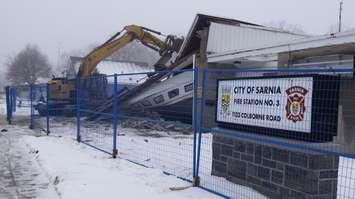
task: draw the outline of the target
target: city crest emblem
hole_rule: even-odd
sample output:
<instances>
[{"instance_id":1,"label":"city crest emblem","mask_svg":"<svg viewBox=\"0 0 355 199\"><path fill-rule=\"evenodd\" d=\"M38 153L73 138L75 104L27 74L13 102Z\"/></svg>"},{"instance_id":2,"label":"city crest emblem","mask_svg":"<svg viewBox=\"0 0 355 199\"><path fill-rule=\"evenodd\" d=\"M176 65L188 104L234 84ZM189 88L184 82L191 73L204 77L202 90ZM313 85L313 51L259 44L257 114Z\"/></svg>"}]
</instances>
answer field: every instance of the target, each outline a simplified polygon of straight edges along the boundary
<instances>
[{"instance_id":1,"label":"city crest emblem","mask_svg":"<svg viewBox=\"0 0 355 199\"><path fill-rule=\"evenodd\" d=\"M295 123L299 121L303 121L304 119L304 114L306 110L305 103L305 97L308 92L309 91L304 88L299 86L292 86L286 90L287 98L287 102L285 107L286 111L286 115L287 119Z\"/></svg>"},{"instance_id":2,"label":"city crest emblem","mask_svg":"<svg viewBox=\"0 0 355 199\"><path fill-rule=\"evenodd\" d=\"M221 114L226 115L230 115L229 106L230 106L231 96L231 87L229 86L224 86L226 87L222 87L221 100Z\"/></svg>"}]
</instances>

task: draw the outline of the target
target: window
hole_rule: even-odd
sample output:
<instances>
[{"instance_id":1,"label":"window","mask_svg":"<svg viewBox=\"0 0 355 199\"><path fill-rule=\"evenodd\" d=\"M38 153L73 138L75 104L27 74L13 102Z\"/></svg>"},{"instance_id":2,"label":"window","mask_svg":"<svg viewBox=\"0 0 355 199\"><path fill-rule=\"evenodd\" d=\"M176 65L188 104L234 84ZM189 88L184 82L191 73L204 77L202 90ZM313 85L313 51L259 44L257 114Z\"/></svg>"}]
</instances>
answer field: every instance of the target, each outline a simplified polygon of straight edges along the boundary
<instances>
[{"instance_id":1,"label":"window","mask_svg":"<svg viewBox=\"0 0 355 199\"><path fill-rule=\"evenodd\" d=\"M141 108L140 104L134 104L133 107L133 109L140 109Z\"/></svg>"},{"instance_id":2,"label":"window","mask_svg":"<svg viewBox=\"0 0 355 199\"><path fill-rule=\"evenodd\" d=\"M153 99L156 104L160 104L160 103L164 102L164 98L163 95L160 95L158 96Z\"/></svg>"},{"instance_id":3,"label":"window","mask_svg":"<svg viewBox=\"0 0 355 199\"><path fill-rule=\"evenodd\" d=\"M151 102L147 100L146 100L141 103L145 106L152 106Z\"/></svg>"},{"instance_id":4,"label":"window","mask_svg":"<svg viewBox=\"0 0 355 199\"><path fill-rule=\"evenodd\" d=\"M169 90L168 95L170 99L175 97L179 95L179 89L175 89L170 91Z\"/></svg>"},{"instance_id":5,"label":"window","mask_svg":"<svg viewBox=\"0 0 355 199\"><path fill-rule=\"evenodd\" d=\"M184 88L185 92L189 92L189 91L193 90L193 84L191 83L192 84L185 85Z\"/></svg>"}]
</instances>

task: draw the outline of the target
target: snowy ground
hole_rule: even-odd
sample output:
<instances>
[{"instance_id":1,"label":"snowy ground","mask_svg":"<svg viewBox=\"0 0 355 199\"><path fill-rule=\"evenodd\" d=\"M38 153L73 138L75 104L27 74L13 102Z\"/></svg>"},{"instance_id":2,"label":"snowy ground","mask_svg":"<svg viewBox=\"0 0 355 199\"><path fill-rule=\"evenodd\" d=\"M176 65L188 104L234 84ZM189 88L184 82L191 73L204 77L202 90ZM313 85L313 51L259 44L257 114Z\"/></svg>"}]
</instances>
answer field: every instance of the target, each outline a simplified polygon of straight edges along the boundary
<instances>
[{"instance_id":1,"label":"snowy ground","mask_svg":"<svg viewBox=\"0 0 355 199\"><path fill-rule=\"evenodd\" d=\"M7 129L7 132L2 132L0 136L0 198L41 198L45 199L52 198L74 199L83 198L110 198L115 197L126 198L218 198L217 196L198 188L191 188L189 183L175 177L163 174L159 169L146 168L132 163L122 159L112 159L107 154L96 151L85 145L77 143L70 132L62 132L62 136L46 136L42 133L35 132L28 129L27 121L21 121L22 116L17 116L16 125L6 125L4 115L5 110L2 105L1 110L0 121L1 129ZM186 189L178 191L170 191L171 187L190 187Z\"/></svg>"},{"instance_id":2,"label":"snowy ground","mask_svg":"<svg viewBox=\"0 0 355 199\"><path fill-rule=\"evenodd\" d=\"M126 159L154 169L161 176L166 176L160 171L163 171L188 180L192 180L192 163L193 135L184 135L174 132L153 131L128 128L121 128L119 125L118 130L117 145L120 158ZM201 184L206 187L220 192L224 194L233 196L234 190L239 190L234 197L242 195L251 196L247 198L266 198L250 188L234 184L222 178L210 175L211 171L212 161L210 153L212 149L212 135L205 135L203 148L205 147L203 151L209 153L202 153L201 157L201 161L206 167L201 167ZM47 142L53 145L53 140L65 140L60 144L68 146L71 143L75 143L76 128L75 119L66 117L50 117L50 126L51 134L50 138L35 138L31 140L25 139L29 147L33 145L35 140L49 139L42 142L43 144ZM83 117L81 128L82 141L104 150L108 152L112 152L112 127L104 123L98 124L86 123ZM30 112L29 107L22 107L15 112L14 123L19 124L28 125L29 120L23 116ZM35 119L36 127L45 128L45 118ZM171 176L169 176L180 182L176 184L180 187L179 183L184 183L184 186L192 184ZM100 155L108 159L109 155L99 152ZM90 161L83 158L84 163L88 165ZM53 157L59 157L59 155L53 153ZM97 152L90 147L89 151ZM88 148L85 144L79 146ZM166 180L161 183L167 185ZM194 197L201 198L198 194ZM217 197L215 194L210 197ZM49 166L51 168L57 164ZM51 151L50 147L47 151ZM140 178L136 176L133 178ZM200 189L197 190L204 192Z\"/></svg>"},{"instance_id":3,"label":"snowy ground","mask_svg":"<svg viewBox=\"0 0 355 199\"><path fill-rule=\"evenodd\" d=\"M120 158L126 159L148 167L155 168L182 178L192 180L192 173L193 135L182 135L175 132L154 131L146 130L141 130L129 128L122 128L118 126L117 146ZM235 184L223 178L211 175L212 165L212 134L205 134L203 138L200 175L201 179L201 186L205 187L236 199L237 198L263 199L267 197L250 188ZM82 119L81 124L81 135L82 141L104 150L108 152L112 152L112 128L104 124L86 122ZM55 136L64 136L73 137L76 132L76 127L72 118L51 118L51 134ZM44 121L40 122L44 125Z\"/></svg>"},{"instance_id":4,"label":"snowy ground","mask_svg":"<svg viewBox=\"0 0 355 199\"><path fill-rule=\"evenodd\" d=\"M10 157L9 162L1 161L3 165L1 183L5 183L1 186L0 198L41 198L45 199L52 198L74 199L79 198L108 198L114 196L120 196L124 198L216 198L216 196L197 188L191 188L181 191L171 191L169 187L184 187L190 184L175 177L162 174L162 172L156 169L145 168L135 164L119 159L115 160L102 153L93 150L85 145L76 143L73 139L66 137L57 138L59 137L36 136L31 132L22 128L15 128L7 126L2 126L8 129L8 132L4 133L0 140L4 143L4 138L12 140L11 146L7 147L2 144L1 150L11 150L7 153L0 153ZM10 168L4 166L11 163Z\"/></svg>"},{"instance_id":5,"label":"snowy ground","mask_svg":"<svg viewBox=\"0 0 355 199\"><path fill-rule=\"evenodd\" d=\"M58 183L54 187L60 193L62 198L76 198L94 196L101 197L106 194L120 193L125 194L130 198L140 197L149 198L212 198L217 197L199 189L191 188L183 191L175 192L170 191L168 187L179 186L185 186L190 184L171 176L167 176L161 173L162 170L187 179L192 179L192 145L193 140L191 135L180 135L173 132L150 131L118 127L118 145L119 157L127 159L152 168L145 168L120 159L116 160L108 159L109 155L94 150L82 144L76 144L75 139L76 127L74 118L51 118L51 137L41 137L25 136L24 140L29 151L39 151L38 160L43 169L47 172L51 182L57 178ZM266 198L249 188L231 183L223 178L210 175L212 158L211 135L207 134L203 137L201 160L202 165L200 171L201 185L234 198ZM82 140L108 152L112 152L112 128L106 124L96 124L86 123L83 119L82 124ZM355 198L355 161L350 159L341 157L339 167L338 198ZM45 127L43 118L37 122ZM23 110L19 113L25 113L29 111Z\"/></svg>"},{"instance_id":6,"label":"snowy ground","mask_svg":"<svg viewBox=\"0 0 355 199\"><path fill-rule=\"evenodd\" d=\"M33 154L24 143L22 139L25 134L33 136L33 132L27 131L23 131L23 128L19 127L11 128L11 131L0 133L0 198L4 199L9 198L59 198L54 188L40 167L37 161L34 157ZM1 128L7 128L7 126L1 124Z\"/></svg>"},{"instance_id":7,"label":"snowy ground","mask_svg":"<svg viewBox=\"0 0 355 199\"><path fill-rule=\"evenodd\" d=\"M49 175L59 193L62 198L84 198L88 199L93 198L108 198L114 196L120 196L123 198L216 198L216 196L197 188L191 188L181 191L171 191L169 187L181 187L188 186L189 184L175 177L165 175L160 171L156 169L145 168L135 164L119 159L115 160L102 153L93 150L82 144L76 143L73 139L66 137L59 138L55 137L41 137L25 136L24 140L28 147L33 151L39 151L38 155L38 160L44 169Z\"/></svg>"}]
</instances>

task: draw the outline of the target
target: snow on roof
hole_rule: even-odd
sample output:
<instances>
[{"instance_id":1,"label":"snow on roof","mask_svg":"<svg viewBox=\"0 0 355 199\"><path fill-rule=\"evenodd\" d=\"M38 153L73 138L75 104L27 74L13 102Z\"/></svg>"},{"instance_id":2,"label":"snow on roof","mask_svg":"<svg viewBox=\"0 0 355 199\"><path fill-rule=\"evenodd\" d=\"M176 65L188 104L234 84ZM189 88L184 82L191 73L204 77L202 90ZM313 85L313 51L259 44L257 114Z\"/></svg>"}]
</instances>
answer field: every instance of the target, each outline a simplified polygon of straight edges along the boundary
<instances>
[{"instance_id":1,"label":"snow on roof","mask_svg":"<svg viewBox=\"0 0 355 199\"><path fill-rule=\"evenodd\" d=\"M124 61L102 60L104 61L99 62L96 68L98 73L108 75L121 74L134 73L151 72L155 71L153 67L143 63ZM142 74L138 75L130 75L118 76L118 81L119 83L130 84L136 84L140 82L141 80L146 78L148 76L145 74ZM74 65L75 71L75 73L77 73L80 65L80 62L76 62ZM111 81L112 77L108 80Z\"/></svg>"},{"instance_id":2,"label":"snow on roof","mask_svg":"<svg viewBox=\"0 0 355 199\"><path fill-rule=\"evenodd\" d=\"M99 73L103 74L110 75L117 73L118 74L131 73L150 72L154 71L153 67L139 65L135 63L130 62L126 62L108 61L102 61L96 67Z\"/></svg>"},{"instance_id":3,"label":"snow on roof","mask_svg":"<svg viewBox=\"0 0 355 199\"><path fill-rule=\"evenodd\" d=\"M48 77L38 77L37 81L36 82L37 84L46 83L50 81L52 79Z\"/></svg>"}]
</instances>

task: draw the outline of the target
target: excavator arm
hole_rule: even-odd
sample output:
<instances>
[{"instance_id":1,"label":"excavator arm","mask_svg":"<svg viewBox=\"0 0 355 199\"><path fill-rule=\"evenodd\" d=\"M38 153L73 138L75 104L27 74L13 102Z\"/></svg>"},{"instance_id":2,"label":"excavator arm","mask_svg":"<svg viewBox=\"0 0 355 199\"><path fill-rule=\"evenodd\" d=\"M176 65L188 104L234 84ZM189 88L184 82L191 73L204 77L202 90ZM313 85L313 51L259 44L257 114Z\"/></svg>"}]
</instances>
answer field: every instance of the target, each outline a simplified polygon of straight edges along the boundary
<instances>
[{"instance_id":1,"label":"excavator arm","mask_svg":"<svg viewBox=\"0 0 355 199\"><path fill-rule=\"evenodd\" d=\"M89 53L81 62L78 73L78 77L87 77L91 75L99 62L113 54L117 50L123 47L134 40L137 40L146 46L158 51L161 56L161 58L155 66L158 70L165 67L165 63L171 58L172 54L180 49L183 39L170 35L166 36L166 39L163 41L154 35L152 34L162 35L160 32L136 25L132 25L124 27L123 32L119 32L114 35L104 43ZM49 94L51 102L51 106L56 108L61 107L73 106L75 95L75 80L69 80L65 78L54 78L49 83Z\"/></svg>"},{"instance_id":2,"label":"excavator arm","mask_svg":"<svg viewBox=\"0 0 355 199\"><path fill-rule=\"evenodd\" d=\"M168 60L171 56L173 52L178 52L179 48L180 48L182 43L182 39L171 35L167 36L165 41L160 40L159 38L151 34L152 33L159 35L162 33L147 28L135 25L131 25L124 28L124 33L118 32L103 44L88 54L82 61L79 68L78 76L83 77L90 76L95 69L97 64L102 60L108 57L118 50L134 40L138 40L146 46L159 52L160 55ZM123 35L119 37L119 35Z\"/></svg>"}]
</instances>

